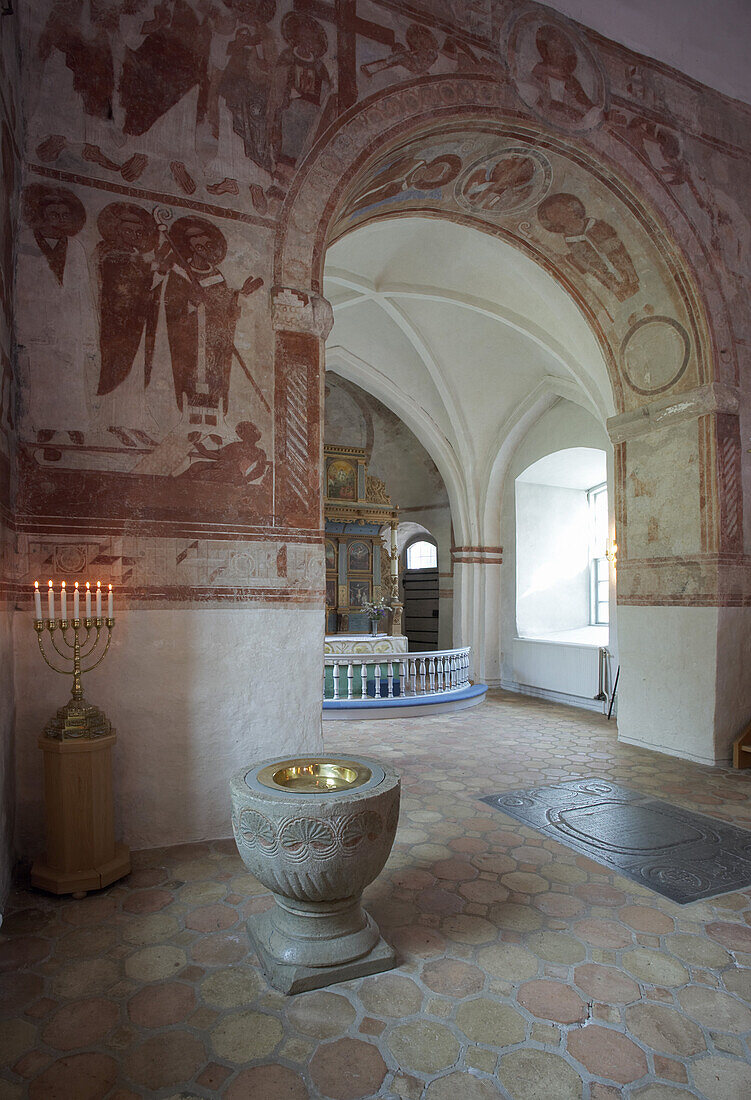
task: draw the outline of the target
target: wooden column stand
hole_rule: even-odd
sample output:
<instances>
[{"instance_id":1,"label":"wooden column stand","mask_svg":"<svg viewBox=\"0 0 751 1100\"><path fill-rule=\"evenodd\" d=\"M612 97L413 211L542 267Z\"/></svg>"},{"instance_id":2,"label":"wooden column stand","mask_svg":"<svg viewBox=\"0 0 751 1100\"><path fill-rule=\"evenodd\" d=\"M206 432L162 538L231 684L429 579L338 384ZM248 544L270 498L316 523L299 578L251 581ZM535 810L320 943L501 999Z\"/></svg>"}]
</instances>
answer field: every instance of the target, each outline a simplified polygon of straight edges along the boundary
<instances>
[{"instance_id":1,"label":"wooden column stand","mask_svg":"<svg viewBox=\"0 0 751 1100\"><path fill-rule=\"evenodd\" d=\"M102 661L109 648L114 621L111 610L108 617L34 620L39 646L46 663L55 671L73 676L71 698L47 724L38 743L44 754L47 849L43 856L32 865L31 884L52 893L83 897L87 891L101 889L130 872L130 854L127 847L115 842L112 767L112 748L116 740L115 730L101 710L87 702L82 693L81 676L83 671L90 671ZM44 632L49 631L49 642L60 659L72 662L71 668L59 668L48 659L44 649ZM107 641L98 659L94 660L102 629L107 626ZM93 662L85 670L81 664L90 657ZM50 596L50 613L54 613Z\"/></svg>"},{"instance_id":2,"label":"wooden column stand","mask_svg":"<svg viewBox=\"0 0 751 1100\"><path fill-rule=\"evenodd\" d=\"M112 750L116 737L114 730L110 735L92 739L58 740L42 735L37 743L44 753L47 849L43 856L33 864L31 875L32 885L53 893L83 896L87 891L100 889L131 872L129 848L115 842L112 770Z\"/></svg>"}]
</instances>

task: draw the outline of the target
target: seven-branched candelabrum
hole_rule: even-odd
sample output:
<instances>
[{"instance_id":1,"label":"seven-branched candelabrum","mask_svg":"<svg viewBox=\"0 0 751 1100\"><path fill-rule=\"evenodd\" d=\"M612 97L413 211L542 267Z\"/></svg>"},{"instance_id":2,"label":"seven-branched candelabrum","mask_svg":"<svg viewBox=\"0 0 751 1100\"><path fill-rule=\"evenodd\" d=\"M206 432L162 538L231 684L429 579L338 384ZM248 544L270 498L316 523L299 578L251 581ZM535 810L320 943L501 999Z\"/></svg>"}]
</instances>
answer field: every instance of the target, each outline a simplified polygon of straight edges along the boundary
<instances>
[{"instance_id":1,"label":"seven-branched candelabrum","mask_svg":"<svg viewBox=\"0 0 751 1100\"><path fill-rule=\"evenodd\" d=\"M34 628L37 634L39 649L46 664L55 672L72 676L71 699L48 721L43 735L56 740L91 739L112 735L113 731L111 723L100 709L87 702L83 694L81 680L82 674L90 672L102 662L110 646L114 623L113 588L109 584L107 614L103 617L101 587L97 584L95 614L92 613L90 584L86 585L84 617L80 616L78 583L73 594L73 617L69 619L67 612L68 593L64 581L60 587L61 617L56 619L54 585L50 580L48 595L48 618L41 618L41 596L37 581L34 588L35 608ZM58 659L48 657L45 648L45 633L49 634L49 643ZM105 627L107 632L103 648L100 644ZM58 667L59 660L65 667Z\"/></svg>"}]
</instances>

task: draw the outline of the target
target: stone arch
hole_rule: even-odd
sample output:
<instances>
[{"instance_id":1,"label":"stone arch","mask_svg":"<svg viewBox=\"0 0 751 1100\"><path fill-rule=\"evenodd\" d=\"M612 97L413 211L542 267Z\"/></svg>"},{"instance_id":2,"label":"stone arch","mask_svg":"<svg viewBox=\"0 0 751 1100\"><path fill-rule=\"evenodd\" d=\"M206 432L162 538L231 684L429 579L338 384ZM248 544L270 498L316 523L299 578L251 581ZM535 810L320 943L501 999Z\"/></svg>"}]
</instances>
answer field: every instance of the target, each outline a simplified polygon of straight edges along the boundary
<instances>
[{"instance_id":1,"label":"stone arch","mask_svg":"<svg viewBox=\"0 0 751 1100\"><path fill-rule=\"evenodd\" d=\"M396 413L417 438L436 465L446 487L455 531L460 537L469 537L472 530L472 521L467 504L466 484L460 464L449 443L441 434L434 423L410 400L410 396L384 376L375 378L369 365L359 360L342 349L336 349L329 360L331 368L344 378L366 390Z\"/></svg>"},{"instance_id":2,"label":"stone arch","mask_svg":"<svg viewBox=\"0 0 751 1100\"><path fill-rule=\"evenodd\" d=\"M712 263L711 251L663 179L605 110L586 132L573 134L551 129L522 109L513 87L488 75L427 77L380 91L348 110L319 139L298 170L283 207L274 260L277 396L284 398L289 331L317 336L320 348L331 322L320 294L326 246L343 226L348 198L387 157L459 132L493 134L503 153L510 145L538 150L565 170L554 175L561 182L537 201L533 231L525 233L469 210L449 212L435 196L420 207L434 216L473 218L477 227L512 241L562 285L590 323L606 361L616 414L607 424L615 449L615 506L619 553L618 603L628 606L634 622L644 608L728 606L737 598L729 590L742 563L742 503L737 359L723 283ZM465 625L479 656L485 652L478 609L488 585L474 586L466 577ZM643 691L623 673L621 699L625 726L642 719L644 711L626 702ZM286 459L283 431L277 433L278 470ZM682 737L678 708L668 741ZM636 285L650 287L650 294L637 298ZM589 181L584 199L575 182ZM635 629L622 645L637 644ZM500 565L497 557L478 564ZM597 256L586 259L590 244Z\"/></svg>"},{"instance_id":3,"label":"stone arch","mask_svg":"<svg viewBox=\"0 0 751 1100\"><path fill-rule=\"evenodd\" d=\"M664 254L665 281L671 283L670 292L685 303L687 316L679 322L688 330L696 358L695 385L721 380L733 384L737 373L725 302L704 243L699 239L662 179L611 128L588 133L586 147L580 138L564 137L522 117L509 89L489 79L444 77L426 79L379 93L347 112L318 142L296 176L283 209L275 254L274 283L320 293L324 257L345 198L362 181L364 170L399 148L453 128L469 132L484 128L499 138L525 145L565 160L608 191L619 225L640 225ZM564 286L590 322L604 350L615 392L622 386L623 369L618 353L631 327L657 324L663 313L635 317L631 325L623 325L617 338L607 339L601 306L587 283L556 261L556 255L503 225L475 217L476 227L503 236L544 266ZM463 211L429 206L437 215L458 218ZM625 388L632 393L631 408L640 406L645 394ZM682 376L684 389L692 376L684 369ZM687 255L701 259L697 266L688 261Z\"/></svg>"}]
</instances>

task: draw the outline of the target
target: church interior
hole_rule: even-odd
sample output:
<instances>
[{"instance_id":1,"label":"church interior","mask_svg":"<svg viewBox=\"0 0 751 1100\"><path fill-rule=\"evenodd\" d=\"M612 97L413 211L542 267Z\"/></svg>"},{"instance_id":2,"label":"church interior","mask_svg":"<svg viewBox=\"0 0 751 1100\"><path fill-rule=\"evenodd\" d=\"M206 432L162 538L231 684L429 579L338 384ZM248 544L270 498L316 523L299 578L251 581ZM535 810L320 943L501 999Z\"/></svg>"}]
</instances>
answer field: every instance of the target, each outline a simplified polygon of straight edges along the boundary
<instances>
[{"instance_id":1,"label":"church interior","mask_svg":"<svg viewBox=\"0 0 751 1100\"><path fill-rule=\"evenodd\" d=\"M549 0L1 0L0 26L0 1100L747 1100L751 1093L751 316L751 81L746 57L751 11L745 0Z\"/></svg>"}]
</instances>

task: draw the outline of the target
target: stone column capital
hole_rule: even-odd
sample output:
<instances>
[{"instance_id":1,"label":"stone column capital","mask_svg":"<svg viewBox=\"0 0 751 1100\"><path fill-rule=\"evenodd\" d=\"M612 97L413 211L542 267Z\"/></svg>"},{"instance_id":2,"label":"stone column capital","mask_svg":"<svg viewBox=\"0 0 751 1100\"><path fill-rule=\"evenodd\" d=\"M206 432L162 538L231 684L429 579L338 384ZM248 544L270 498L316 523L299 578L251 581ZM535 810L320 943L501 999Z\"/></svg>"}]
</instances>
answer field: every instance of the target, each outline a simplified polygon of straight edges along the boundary
<instances>
[{"instance_id":1,"label":"stone column capital","mask_svg":"<svg viewBox=\"0 0 751 1100\"><path fill-rule=\"evenodd\" d=\"M327 299L310 291L287 287L275 286L271 290L272 322L274 330L310 334L325 340L333 324L333 310Z\"/></svg>"}]
</instances>

